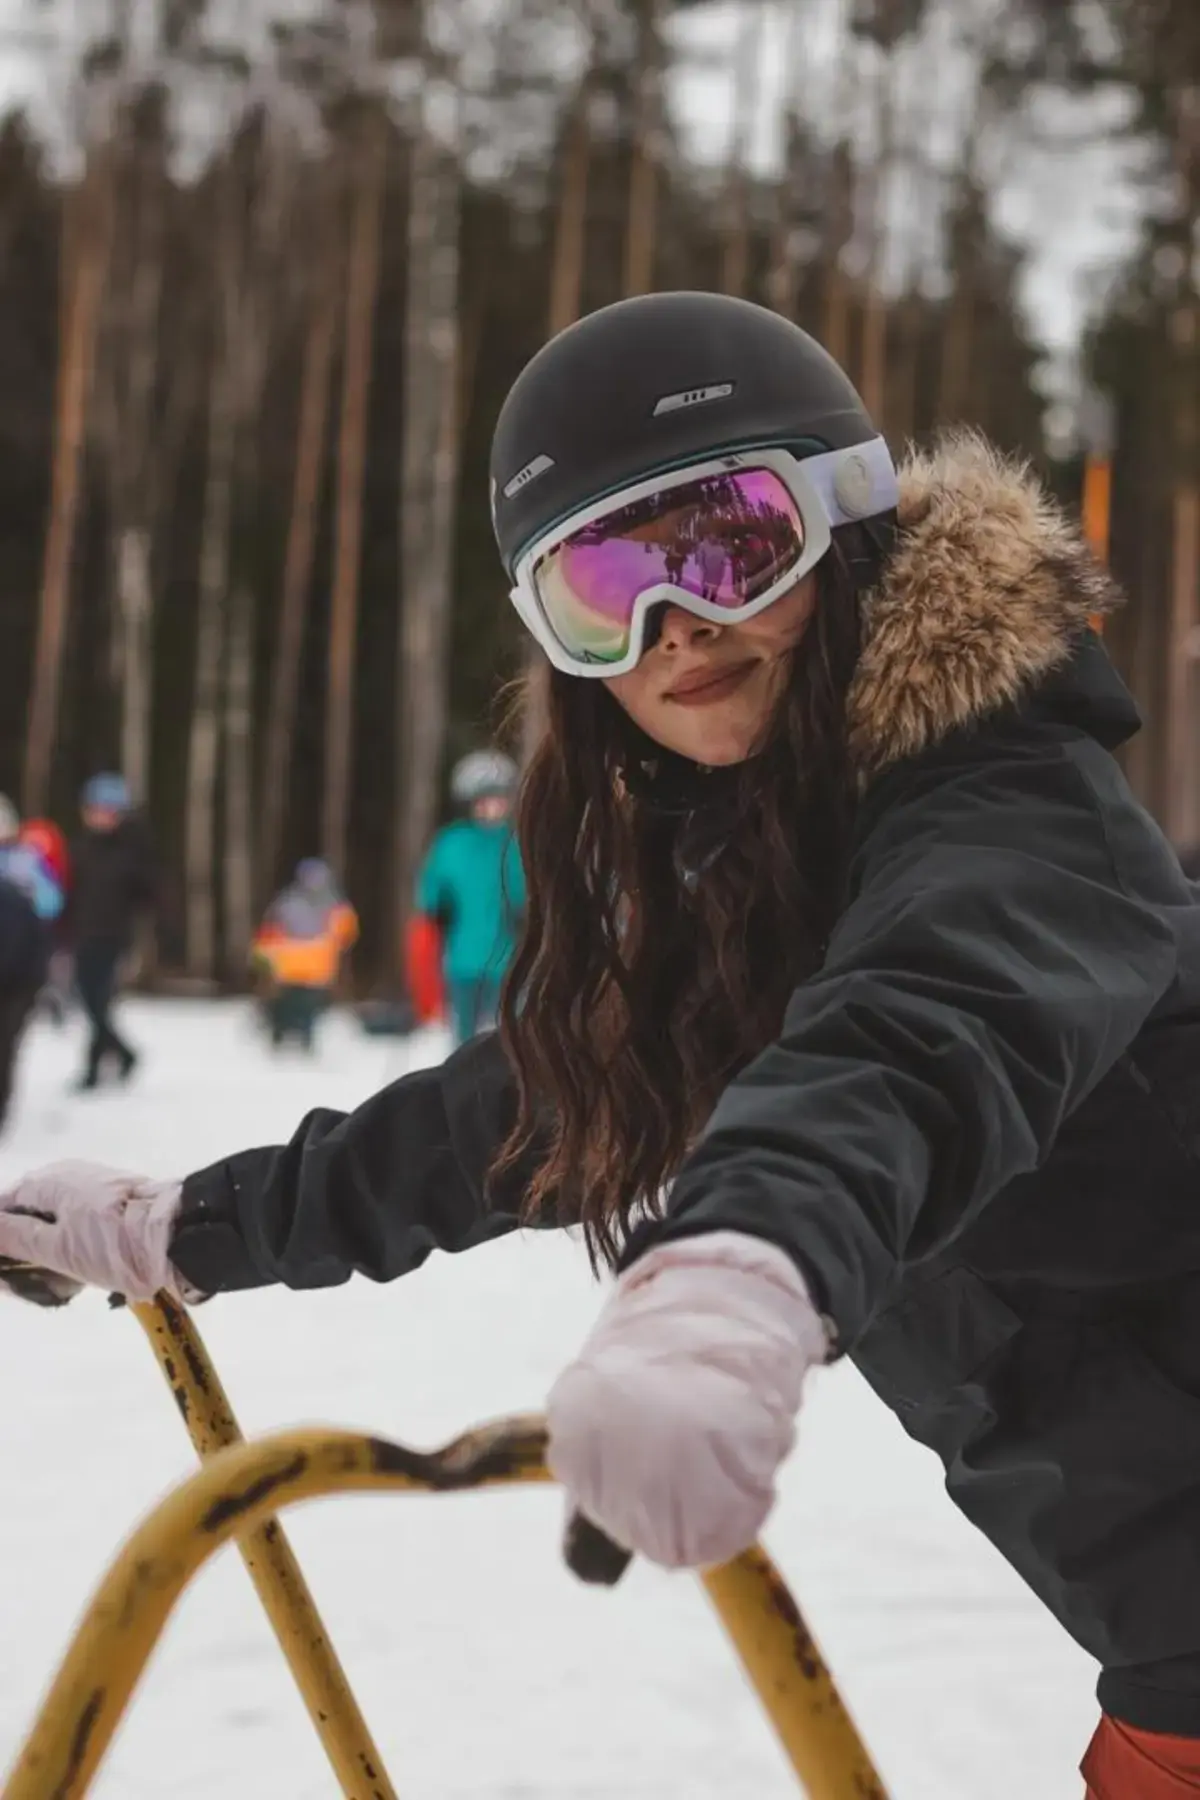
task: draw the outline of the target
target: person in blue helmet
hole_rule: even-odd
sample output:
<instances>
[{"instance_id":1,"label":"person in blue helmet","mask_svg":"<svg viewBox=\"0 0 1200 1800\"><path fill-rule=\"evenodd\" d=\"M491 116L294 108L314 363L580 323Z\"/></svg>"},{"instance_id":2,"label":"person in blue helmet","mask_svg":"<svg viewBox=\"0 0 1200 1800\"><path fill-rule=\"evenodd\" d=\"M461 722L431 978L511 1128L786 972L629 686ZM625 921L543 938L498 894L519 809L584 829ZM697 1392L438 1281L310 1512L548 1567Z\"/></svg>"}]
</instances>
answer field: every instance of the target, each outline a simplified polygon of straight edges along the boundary
<instances>
[{"instance_id":1,"label":"person in blue helmet","mask_svg":"<svg viewBox=\"0 0 1200 1800\"><path fill-rule=\"evenodd\" d=\"M409 927L408 954L410 985L419 1018L427 1019L447 1009L456 1042L462 1044L496 1023L502 984L515 948L518 922L525 906L524 874L510 820L518 773L512 759L497 751L476 751L458 761L451 775L451 797L465 814L436 834L417 879L414 917Z\"/></svg>"},{"instance_id":2,"label":"person in blue helmet","mask_svg":"<svg viewBox=\"0 0 1200 1800\"><path fill-rule=\"evenodd\" d=\"M82 831L72 848L72 880L66 919L66 934L74 955L75 984L91 1028L85 1066L77 1085L81 1092L98 1088L105 1065L115 1062L119 1079L128 1081L137 1063L138 1055L116 1030L110 1017L121 961L131 950L139 922L156 907L157 878L148 831L143 819L134 811L127 782L119 774L103 773L88 780L81 797Z\"/></svg>"}]
</instances>

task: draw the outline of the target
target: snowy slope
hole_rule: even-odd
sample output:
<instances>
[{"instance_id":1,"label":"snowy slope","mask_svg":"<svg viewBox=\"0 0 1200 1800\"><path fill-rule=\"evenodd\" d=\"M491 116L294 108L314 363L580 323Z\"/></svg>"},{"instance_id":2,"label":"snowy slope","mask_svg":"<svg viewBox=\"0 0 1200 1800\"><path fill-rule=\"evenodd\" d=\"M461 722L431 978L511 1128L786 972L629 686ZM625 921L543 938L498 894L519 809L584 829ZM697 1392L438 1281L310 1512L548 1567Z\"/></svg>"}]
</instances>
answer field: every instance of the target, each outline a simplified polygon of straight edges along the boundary
<instances>
[{"instance_id":1,"label":"snowy slope","mask_svg":"<svg viewBox=\"0 0 1200 1800\"><path fill-rule=\"evenodd\" d=\"M797 1790L693 1580L636 1569L614 1595L579 1589L558 1565L559 1497L539 1490L454 1498L340 1499L290 1513L288 1527L404 1800L780 1800ZM1080 1794L1075 1766L1093 1724L1092 1668L945 1500L934 1460L907 1440L849 1367L815 1385L768 1541L800 1597L897 1800L1055 1800ZM440 1256L402 1285L231 1297L204 1308L198 1321L248 1431L309 1420L361 1425L428 1446L489 1415L535 1408L599 1302L580 1247L566 1238L536 1236L492 1244L460 1260ZM0 1764L7 1764L85 1599L122 1536L163 1490L190 1470L192 1454L141 1331L90 1294L59 1315L0 1301L0 1359L6 1451L0 1483ZM154 1172L185 1171L248 1143L277 1141L313 1103L348 1106L400 1072L414 1052L361 1039L345 1020L331 1020L317 1066L268 1059L242 1006L141 1003L126 1008L132 1035L147 1048L145 1075L131 1092L67 1100L63 1090L78 1056L77 1024L61 1035L40 1027L26 1046L16 1118L0 1148L0 1181L46 1160L83 1155ZM186 1595L94 1791L110 1800L165 1796L318 1800L337 1791L236 1556L227 1551ZM430 1061L444 1046L429 1038L417 1054Z\"/></svg>"}]
</instances>

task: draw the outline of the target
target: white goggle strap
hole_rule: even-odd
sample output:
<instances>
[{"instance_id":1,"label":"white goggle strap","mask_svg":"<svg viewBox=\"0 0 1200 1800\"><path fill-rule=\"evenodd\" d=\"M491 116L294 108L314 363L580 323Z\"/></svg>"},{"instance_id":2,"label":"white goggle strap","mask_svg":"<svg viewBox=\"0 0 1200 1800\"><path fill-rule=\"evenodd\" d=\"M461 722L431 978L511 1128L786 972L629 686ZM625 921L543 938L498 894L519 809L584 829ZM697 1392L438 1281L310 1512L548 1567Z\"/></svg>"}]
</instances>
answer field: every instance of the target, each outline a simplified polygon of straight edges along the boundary
<instances>
[{"instance_id":1,"label":"white goggle strap","mask_svg":"<svg viewBox=\"0 0 1200 1800\"><path fill-rule=\"evenodd\" d=\"M861 444L799 459L799 467L816 492L831 526L835 528L895 509L899 499L899 484L894 464L884 438L877 437Z\"/></svg>"}]
</instances>

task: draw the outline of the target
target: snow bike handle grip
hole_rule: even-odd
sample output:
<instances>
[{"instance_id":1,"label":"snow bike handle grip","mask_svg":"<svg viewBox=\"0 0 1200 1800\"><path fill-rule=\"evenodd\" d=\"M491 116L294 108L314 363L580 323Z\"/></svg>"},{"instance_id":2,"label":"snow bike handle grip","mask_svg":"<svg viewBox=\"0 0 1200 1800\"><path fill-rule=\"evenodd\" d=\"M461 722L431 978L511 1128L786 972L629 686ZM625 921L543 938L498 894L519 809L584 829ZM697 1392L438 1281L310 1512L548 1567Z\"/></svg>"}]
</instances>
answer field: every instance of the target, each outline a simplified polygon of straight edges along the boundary
<instances>
[{"instance_id":1,"label":"snow bike handle grip","mask_svg":"<svg viewBox=\"0 0 1200 1800\"><path fill-rule=\"evenodd\" d=\"M567 1566L578 1579L589 1585L612 1587L617 1584L633 1560L632 1553L616 1543L581 1512L575 1511L569 1518L563 1541L563 1555Z\"/></svg>"}]
</instances>

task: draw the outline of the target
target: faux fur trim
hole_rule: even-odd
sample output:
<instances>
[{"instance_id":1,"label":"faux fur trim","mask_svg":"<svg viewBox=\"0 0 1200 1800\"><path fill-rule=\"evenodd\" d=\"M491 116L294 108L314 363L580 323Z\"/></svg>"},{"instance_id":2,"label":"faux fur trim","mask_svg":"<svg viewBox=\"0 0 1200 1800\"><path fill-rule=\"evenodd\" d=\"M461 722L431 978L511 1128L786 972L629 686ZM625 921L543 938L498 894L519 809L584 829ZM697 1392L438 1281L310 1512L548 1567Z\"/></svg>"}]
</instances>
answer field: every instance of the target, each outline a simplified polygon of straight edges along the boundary
<instances>
[{"instance_id":1,"label":"faux fur trim","mask_svg":"<svg viewBox=\"0 0 1200 1800\"><path fill-rule=\"evenodd\" d=\"M864 599L864 644L848 698L849 742L862 779L939 741L953 730L1010 702L1068 657L1072 642L1092 615L1104 615L1120 604L1121 593L1025 464L1009 460L974 432L957 432L944 436L929 454L912 453L900 469L899 535L879 587Z\"/></svg>"}]
</instances>

